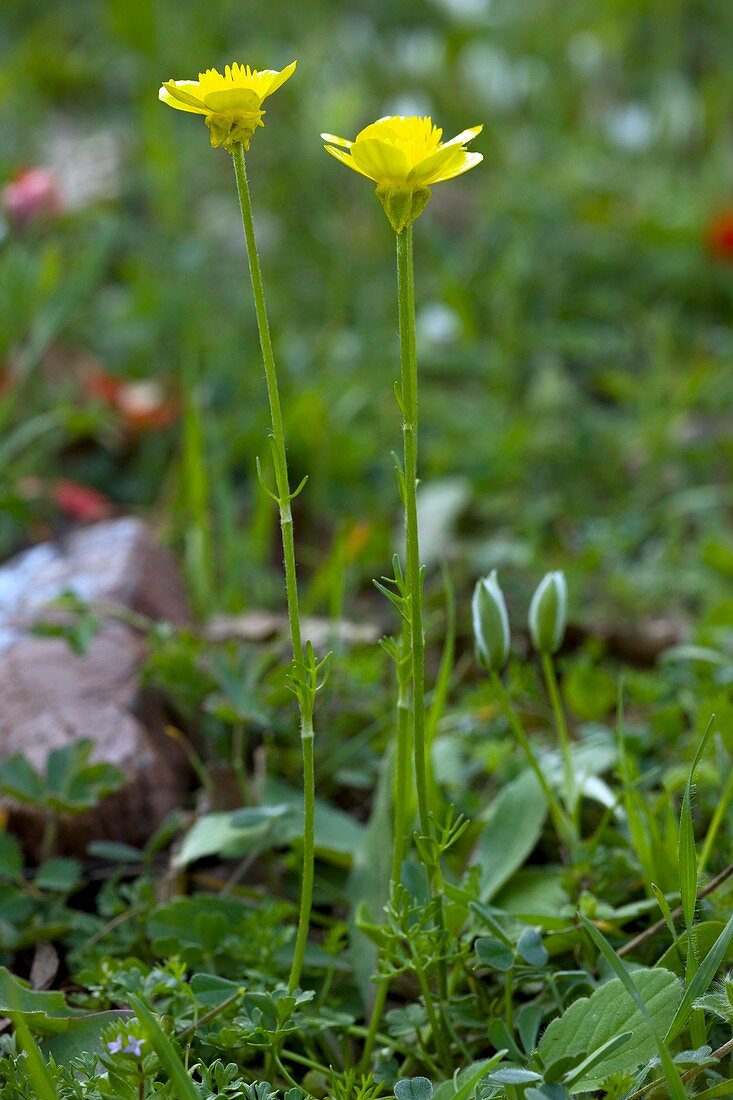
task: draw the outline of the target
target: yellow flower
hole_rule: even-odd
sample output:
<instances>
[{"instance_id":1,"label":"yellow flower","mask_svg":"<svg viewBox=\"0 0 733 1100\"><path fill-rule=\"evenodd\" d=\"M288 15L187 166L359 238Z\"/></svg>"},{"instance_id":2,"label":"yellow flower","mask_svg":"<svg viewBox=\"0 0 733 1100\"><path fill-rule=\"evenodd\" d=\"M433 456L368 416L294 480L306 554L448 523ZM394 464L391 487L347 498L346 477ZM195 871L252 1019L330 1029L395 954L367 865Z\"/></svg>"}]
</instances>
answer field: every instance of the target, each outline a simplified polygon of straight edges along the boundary
<instances>
[{"instance_id":1,"label":"yellow flower","mask_svg":"<svg viewBox=\"0 0 733 1100\"><path fill-rule=\"evenodd\" d=\"M377 183L376 193L394 229L399 232L417 218L430 200L430 186L464 173L482 161L482 154L467 151L464 146L481 132L482 126L468 128L447 142L441 142L442 130L435 126L429 117L388 116L364 128L353 141L323 133L326 150L342 163Z\"/></svg>"},{"instance_id":2,"label":"yellow flower","mask_svg":"<svg viewBox=\"0 0 733 1100\"><path fill-rule=\"evenodd\" d=\"M294 72L298 62L294 61L281 71L267 70L258 71L237 63L227 65L223 75L213 68L199 74L198 81L166 81L159 90L159 100L176 109L203 115L210 132L212 147L222 146L231 152L236 143L241 142L248 150L255 128L264 125L262 118L265 112L261 109L263 101L283 84Z\"/></svg>"}]
</instances>

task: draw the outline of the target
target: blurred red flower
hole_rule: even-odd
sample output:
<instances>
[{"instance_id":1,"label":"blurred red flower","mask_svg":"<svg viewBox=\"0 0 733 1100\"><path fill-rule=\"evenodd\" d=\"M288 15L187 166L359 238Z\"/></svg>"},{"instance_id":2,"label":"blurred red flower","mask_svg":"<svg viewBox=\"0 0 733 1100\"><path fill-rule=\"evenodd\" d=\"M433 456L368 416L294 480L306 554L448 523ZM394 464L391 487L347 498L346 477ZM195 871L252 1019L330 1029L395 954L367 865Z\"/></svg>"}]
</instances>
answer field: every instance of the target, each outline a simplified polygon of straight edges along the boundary
<instances>
[{"instance_id":1,"label":"blurred red flower","mask_svg":"<svg viewBox=\"0 0 733 1100\"><path fill-rule=\"evenodd\" d=\"M110 518L113 513L112 503L104 494L89 486L67 479L57 479L52 486L52 499L57 508L68 518L83 523L91 523Z\"/></svg>"},{"instance_id":2,"label":"blurred red flower","mask_svg":"<svg viewBox=\"0 0 733 1100\"><path fill-rule=\"evenodd\" d=\"M160 383L153 379L137 381L126 381L100 369L87 375L84 384L86 395L106 404L118 413L127 429L133 432L142 432L165 428L176 420L179 412L177 402L166 395Z\"/></svg>"},{"instance_id":3,"label":"blurred red flower","mask_svg":"<svg viewBox=\"0 0 733 1100\"><path fill-rule=\"evenodd\" d=\"M707 226L706 237L708 251L714 258L733 261L733 206L722 210L711 219Z\"/></svg>"},{"instance_id":4,"label":"blurred red flower","mask_svg":"<svg viewBox=\"0 0 733 1100\"><path fill-rule=\"evenodd\" d=\"M2 193L2 207L9 220L22 230L37 219L60 213L64 206L58 179L51 170L43 167L34 167L19 171L5 187Z\"/></svg>"}]
</instances>

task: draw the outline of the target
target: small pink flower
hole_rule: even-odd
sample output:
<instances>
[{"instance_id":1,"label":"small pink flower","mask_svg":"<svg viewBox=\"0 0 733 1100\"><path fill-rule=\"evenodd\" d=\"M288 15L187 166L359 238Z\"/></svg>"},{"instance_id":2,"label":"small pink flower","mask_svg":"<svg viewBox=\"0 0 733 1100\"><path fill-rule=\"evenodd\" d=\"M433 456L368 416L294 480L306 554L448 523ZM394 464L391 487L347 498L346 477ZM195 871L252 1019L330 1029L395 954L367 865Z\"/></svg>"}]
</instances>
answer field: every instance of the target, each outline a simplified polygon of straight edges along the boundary
<instances>
[{"instance_id":1,"label":"small pink flower","mask_svg":"<svg viewBox=\"0 0 733 1100\"><path fill-rule=\"evenodd\" d=\"M35 167L22 170L5 186L2 195L2 207L9 220L18 228L23 229L38 219L45 218L60 213L63 208L63 202L57 177L51 170L43 167Z\"/></svg>"},{"instance_id":2,"label":"small pink flower","mask_svg":"<svg viewBox=\"0 0 733 1100\"><path fill-rule=\"evenodd\" d=\"M67 479L59 479L53 485L52 494L53 500L59 511L69 518L81 523L92 523L109 518L113 513L112 505L108 498L92 487Z\"/></svg>"}]
</instances>

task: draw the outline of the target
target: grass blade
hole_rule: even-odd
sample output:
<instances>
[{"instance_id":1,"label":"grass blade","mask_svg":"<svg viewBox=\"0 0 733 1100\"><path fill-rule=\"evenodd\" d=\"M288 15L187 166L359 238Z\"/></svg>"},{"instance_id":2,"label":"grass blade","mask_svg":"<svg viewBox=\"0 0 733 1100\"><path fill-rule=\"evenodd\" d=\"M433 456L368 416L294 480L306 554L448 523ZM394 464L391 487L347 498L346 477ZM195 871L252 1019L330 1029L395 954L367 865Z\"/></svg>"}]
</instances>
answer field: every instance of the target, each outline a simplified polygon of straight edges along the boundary
<instances>
[{"instance_id":1,"label":"grass blade","mask_svg":"<svg viewBox=\"0 0 733 1100\"><path fill-rule=\"evenodd\" d=\"M189 1076L178 1054L153 1014L137 996L129 995L130 1004L143 1028L149 1041L169 1079L178 1100L201 1100L201 1095Z\"/></svg>"},{"instance_id":2,"label":"grass blade","mask_svg":"<svg viewBox=\"0 0 733 1100\"><path fill-rule=\"evenodd\" d=\"M687 1100L687 1094L666 1044L670 1040L669 1035L663 1040L655 1026L647 1007L626 967L600 931L583 914L578 914L579 919L592 941L606 960L616 976L622 983L644 1017L655 1040L665 1078L673 1100Z\"/></svg>"},{"instance_id":3,"label":"grass blade","mask_svg":"<svg viewBox=\"0 0 733 1100\"><path fill-rule=\"evenodd\" d=\"M22 1015L12 1017L16 1034L20 1045L26 1053L28 1075L36 1091L37 1100L59 1100L59 1095L43 1056Z\"/></svg>"},{"instance_id":4,"label":"grass blade","mask_svg":"<svg viewBox=\"0 0 733 1100\"><path fill-rule=\"evenodd\" d=\"M733 916L731 916L723 930L705 959L701 963L696 973L686 988L682 1001L665 1037L665 1042L672 1042L680 1033L686 1025L693 1008L694 1001L704 993L709 987L726 956L728 948L733 938Z\"/></svg>"}]
</instances>

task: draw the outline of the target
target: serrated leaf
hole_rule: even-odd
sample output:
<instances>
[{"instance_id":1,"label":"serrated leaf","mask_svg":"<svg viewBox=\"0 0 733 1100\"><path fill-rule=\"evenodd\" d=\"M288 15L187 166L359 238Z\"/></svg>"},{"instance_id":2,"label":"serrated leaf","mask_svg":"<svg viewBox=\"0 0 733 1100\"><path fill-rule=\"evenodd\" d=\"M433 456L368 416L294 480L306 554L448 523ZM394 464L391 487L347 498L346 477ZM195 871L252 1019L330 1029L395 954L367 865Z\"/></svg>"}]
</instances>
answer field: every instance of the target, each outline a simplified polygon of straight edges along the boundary
<instances>
[{"instance_id":1,"label":"serrated leaf","mask_svg":"<svg viewBox=\"0 0 733 1100\"><path fill-rule=\"evenodd\" d=\"M544 1064L548 1066L563 1057L592 1054L611 1039L629 1031L634 1035L634 1042L610 1054L590 1069L584 1078L574 1083L571 1089L572 1093L589 1092L599 1088L606 1077L615 1072L633 1072L657 1053L656 1041L644 1016L618 977L597 989L590 997L578 999L557 1019L550 1023L539 1043L538 1052ZM639 969L634 971L633 980L658 1031L664 1032L671 1022L680 1003L682 992L679 979L669 971L661 969Z\"/></svg>"}]
</instances>

